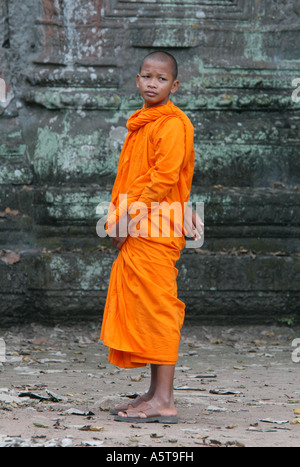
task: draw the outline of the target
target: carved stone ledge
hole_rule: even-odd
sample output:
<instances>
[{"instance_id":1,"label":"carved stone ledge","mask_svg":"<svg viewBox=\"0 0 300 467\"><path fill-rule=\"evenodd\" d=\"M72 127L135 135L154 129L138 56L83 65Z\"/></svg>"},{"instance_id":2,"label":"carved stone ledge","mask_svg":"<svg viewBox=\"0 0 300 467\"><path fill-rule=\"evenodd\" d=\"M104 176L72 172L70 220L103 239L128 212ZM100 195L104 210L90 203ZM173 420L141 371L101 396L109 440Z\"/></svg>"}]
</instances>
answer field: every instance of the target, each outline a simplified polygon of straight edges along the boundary
<instances>
[{"instance_id":1,"label":"carved stone ledge","mask_svg":"<svg viewBox=\"0 0 300 467\"><path fill-rule=\"evenodd\" d=\"M33 86L45 86L49 87L70 86L75 86L92 88L95 87L116 88L119 84L119 79L115 68L111 68L99 66L94 67L81 67L73 69L62 67L52 67L44 68L25 74L26 80Z\"/></svg>"},{"instance_id":2,"label":"carved stone ledge","mask_svg":"<svg viewBox=\"0 0 300 467\"><path fill-rule=\"evenodd\" d=\"M40 88L30 90L24 93L23 97L26 102L40 105L49 109L72 109L95 110L138 109L141 105L140 97L135 94L131 94L126 96L117 91L85 88L71 88L48 88L44 89ZM260 110L264 109L285 110L295 110L300 108L300 103L293 103L290 90L279 93L275 91L271 92L262 91L258 92L239 92L236 90L227 91L215 90L204 93L201 90L197 92L192 92L187 95L175 96L173 100L175 104L184 110L193 110L193 111L205 109L214 110Z\"/></svg>"}]
</instances>

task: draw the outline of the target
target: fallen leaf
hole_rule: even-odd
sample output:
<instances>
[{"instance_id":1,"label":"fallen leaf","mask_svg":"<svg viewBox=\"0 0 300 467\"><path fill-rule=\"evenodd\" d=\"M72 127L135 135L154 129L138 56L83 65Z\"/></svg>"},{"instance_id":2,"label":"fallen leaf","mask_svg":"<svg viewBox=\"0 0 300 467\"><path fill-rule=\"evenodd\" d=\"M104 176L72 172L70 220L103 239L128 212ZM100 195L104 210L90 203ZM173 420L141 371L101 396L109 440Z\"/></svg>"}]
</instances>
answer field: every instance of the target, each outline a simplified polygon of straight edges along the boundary
<instances>
[{"instance_id":1,"label":"fallen leaf","mask_svg":"<svg viewBox=\"0 0 300 467\"><path fill-rule=\"evenodd\" d=\"M218 440L210 439L209 441L211 445L220 446L223 444Z\"/></svg>"},{"instance_id":2,"label":"fallen leaf","mask_svg":"<svg viewBox=\"0 0 300 467\"><path fill-rule=\"evenodd\" d=\"M269 253L274 256L288 256L289 254L287 252L283 251L277 251L275 252L271 253L273 252Z\"/></svg>"},{"instance_id":3,"label":"fallen leaf","mask_svg":"<svg viewBox=\"0 0 300 467\"><path fill-rule=\"evenodd\" d=\"M32 191L33 189L33 187L26 185L23 186L21 191Z\"/></svg>"},{"instance_id":4,"label":"fallen leaf","mask_svg":"<svg viewBox=\"0 0 300 467\"><path fill-rule=\"evenodd\" d=\"M140 435L136 435L134 436L129 438L129 442L132 443L137 443L139 442L138 437L139 439Z\"/></svg>"},{"instance_id":5,"label":"fallen leaf","mask_svg":"<svg viewBox=\"0 0 300 467\"><path fill-rule=\"evenodd\" d=\"M67 401L68 399L66 397L58 395L58 394L53 392L46 389L47 394L50 396L50 400L52 400L54 402Z\"/></svg>"},{"instance_id":6,"label":"fallen leaf","mask_svg":"<svg viewBox=\"0 0 300 467\"><path fill-rule=\"evenodd\" d=\"M41 338L40 338L33 340L32 341L33 344L38 344L36 345L44 344L51 345L52 343L48 341L48 339L44 337L43 337Z\"/></svg>"},{"instance_id":7,"label":"fallen leaf","mask_svg":"<svg viewBox=\"0 0 300 467\"><path fill-rule=\"evenodd\" d=\"M224 343L224 339L220 338L214 338L216 339L211 339L210 342L212 344L222 344Z\"/></svg>"},{"instance_id":8,"label":"fallen leaf","mask_svg":"<svg viewBox=\"0 0 300 467\"><path fill-rule=\"evenodd\" d=\"M225 443L225 446L230 446L241 447L245 447L245 444L241 442L237 441L229 441Z\"/></svg>"},{"instance_id":9,"label":"fallen leaf","mask_svg":"<svg viewBox=\"0 0 300 467\"><path fill-rule=\"evenodd\" d=\"M211 378L215 378L218 376L215 374L197 374L195 375L189 375L190 378L199 378L201 379L204 378L202 379L209 378L207 379Z\"/></svg>"},{"instance_id":10,"label":"fallen leaf","mask_svg":"<svg viewBox=\"0 0 300 467\"><path fill-rule=\"evenodd\" d=\"M87 441L82 441L82 445L87 446L97 447L101 446L104 442L104 441L93 440L89 440Z\"/></svg>"},{"instance_id":11,"label":"fallen leaf","mask_svg":"<svg viewBox=\"0 0 300 467\"><path fill-rule=\"evenodd\" d=\"M288 420L274 420L270 418L265 418L267 419L262 419L259 421L269 423L279 424L283 424L288 423Z\"/></svg>"},{"instance_id":12,"label":"fallen leaf","mask_svg":"<svg viewBox=\"0 0 300 467\"><path fill-rule=\"evenodd\" d=\"M35 422L32 424L36 427L41 428L49 428L49 426L41 423Z\"/></svg>"},{"instance_id":13,"label":"fallen leaf","mask_svg":"<svg viewBox=\"0 0 300 467\"><path fill-rule=\"evenodd\" d=\"M272 183L272 187L278 189L285 189L286 187L286 185L281 182L277 181L276 181Z\"/></svg>"},{"instance_id":14,"label":"fallen leaf","mask_svg":"<svg viewBox=\"0 0 300 467\"><path fill-rule=\"evenodd\" d=\"M211 389L209 392L213 394L222 395L238 395L243 394L239 391L235 391L223 389Z\"/></svg>"},{"instance_id":15,"label":"fallen leaf","mask_svg":"<svg viewBox=\"0 0 300 467\"><path fill-rule=\"evenodd\" d=\"M90 430L91 431L97 432L105 430L104 429L104 427L100 426L96 427L91 427Z\"/></svg>"},{"instance_id":16,"label":"fallen leaf","mask_svg":"<svg viewBox=\"0 0 300 467\"><path fill-rule=\"evenodd\" d=\"M206 391L206 389L204 388L197 388L191 387L185 385L178 387L174 387L174 390L183 390L200 391Z\"/></svg>"},{"instance_id":17,"label":"fallen leaf","mask_svg":"<svg viewBox=\"0 0 300 467\"><path fill-rule=\"evenodd\" d=\"M275 333L272 331L268 332L266 334L267 337L275 337Z\"/></svg>"},{"instance_id":18,"label":"fallen leaf","mask_svg":"<svg viewBox=\"0 0 300 467\"><path fill-rule=\"evenodd\" d=\"M138 377L131 377L131 381L134 382L138 382L142 380L142 377L140 376L136 376Z\"/></svg>"},{"instance_id":19,"label":"fallen leaf","mask_svg":"<svg viewBox=\"0 0 300 467\"><path fill-rule=\"evenodd\" d=\"M41 396L37 394L30 392L21 392L19 395L19 397L28 397L32 399L37 399L43 401L47 401L50 399L47 397Z\"/></svg>"},{"instance_id":20,"label":"fallen leaf","mask_svg":"<svg viewBox=\"0 0 300 467\"><path fill-rule=\"evenodd\" d=\"M300 418L296 418L292 420L291 424L293 425L300 424Z\"/></svg>"},{"instance_id":21,"label":"fallen leaf","mask_svg":"<svg viewBox=\"0 0 300 467\"><path fill-rule=\"evenodd\" d=\"M214 406L209 406L205 409L208 411L215 412L225 412L228 410L225 408Z\"/></svg>"},{"instance_id":22,"label":"fallen leaf","mask_svg":"<svg viewBox=\"0 0 300 467\"><path fill-rule=\"evenodd\" d=\"M5 210L5 214L7 214L15 216L19 215L21 213L17 210L13 210L10 208L8 206Z\"/></svg>"},{"instance_id":23,"label":"fallen leaf","mask_svg":"<svg viewBox=\"0 0 300 467\"><path fill-rule=\"evenodd\" d=\"M251 343L255 343L254 344L259 346L260 345L265 345L268 343L264 340L259 339L255 339L251 341L253 342Z\"/></svg>"},{"instance_id":24,"label":"fallen leaf","mask_svg":"<svg viewBox=\"0 0 300 467\"><path fill-rule=\"evenodd\" d=\"M105 428L101 426L97 427L93 427L90 425L85 425L79 428L80 431L90 431L97 432L105 430L103 429Z\"/></svg>"},{"instance_id":25,"label":"fallen leaf","mask_svg":"<svg viewBox=\"0 0 300 467\"><path fill-rule=\"evenodd\" d=\"M0 253L0 259L7 264L11 264L10 265L20 261L20 255L12 251L8 250L1 250Z\"/></svg>"},{"instance_id":26,"label":"fallen leaf","mask_svg":"<svg viewBox=\"0 0 300 467\"><path fill-rule=\"evenodd\" d=\"M138 394L136 393L132 393L134 394L121 394L121 397L126 397L132 399L136 399L134 398L138 397Z\"/></svg>"},{"instance_id":27,"label":"fallen leaf","mask_svg":"<svg viewBox=\"0 0 300 467\"><path fill-rule=\"evenodd\" d=\"M78 415L87 416L95 415L94 412L90 411L85 412L78 410L75 408L71 408L66 411L66 414L74 415Z\"/></svg>"},{"instance_id":28,"label":"fallen leaf","mask_svg":"<svg viewBox=\"0 0 300 467\"><path fill-rule=\"evenodd\" d=\"M297 409L294 409L294 413L296 414L300 414L300 409L299 408L295 408Z\"/></svg>"},{"instance_id":29,"label":"fallen leaf","mask_svg":"<svg viewBox=\"0 0 300 467\"><path fill-rule=\"evenodd\" d=\"M33 361L30 357L26 356L25 355L22 359L23 362L29 362Z\"/></svg>"}]
</instances>

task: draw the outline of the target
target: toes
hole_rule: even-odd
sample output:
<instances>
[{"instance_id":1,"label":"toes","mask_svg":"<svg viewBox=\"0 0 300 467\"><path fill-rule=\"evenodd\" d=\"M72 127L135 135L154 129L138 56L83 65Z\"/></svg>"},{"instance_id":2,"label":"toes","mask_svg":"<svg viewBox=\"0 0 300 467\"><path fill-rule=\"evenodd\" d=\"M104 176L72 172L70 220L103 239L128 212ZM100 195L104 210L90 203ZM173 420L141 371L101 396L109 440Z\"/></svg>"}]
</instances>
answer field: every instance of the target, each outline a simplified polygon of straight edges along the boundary
<instances>
[{"instance_id":1,"label":"toes","mask_svg":"<svg viewBox=\"0 0 300 467\"><path fill-rule=\"evenodd\" d=\"M118 412L118 416L120 417L127 418L147 418L147 416L144 412L131 410L125 410L127 411L122 411Z\"/></svg>"}]
</instances>

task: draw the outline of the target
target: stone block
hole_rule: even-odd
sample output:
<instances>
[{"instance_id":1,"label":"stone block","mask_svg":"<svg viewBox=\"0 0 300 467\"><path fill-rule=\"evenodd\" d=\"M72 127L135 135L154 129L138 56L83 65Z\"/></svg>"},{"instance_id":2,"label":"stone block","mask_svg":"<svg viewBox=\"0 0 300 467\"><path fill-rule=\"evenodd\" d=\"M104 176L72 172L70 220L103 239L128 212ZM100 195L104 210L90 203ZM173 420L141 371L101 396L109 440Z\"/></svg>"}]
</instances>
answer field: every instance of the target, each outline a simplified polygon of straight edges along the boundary
<instances>
[{"instance_id":1,"label":"stone block","mask_svg":"<svg viewBox=\"0 0 300 467\"><path fill-rule=\"evenodd\" d=\"M21 255L15 264L6 264L0 259L0 306L2 321L10 324L22 320L53 322L60 320L100 319L104 304L110 266L116 253L108 239L96 236L97 204L109 200L126 131L126 120L142 103L134 84L142 58L153 49L166 49L175 55L179 64L180 88L173 101L188 114L195 127L196 160L191 199L205 204L205 240L201 251L184 250L179 266L179 293L187 304L187 319L212 322L269 322L290 314L299 318L299 191L300 103L297 86L300 59L298 43L300 10L297 2L265 0L254 2L243 0L173 0L67 0L63 2L51 0L3 0L0 4L0 78L5 81L7 93L5 102L0 102L0 251L11 250Z\"/></svg>"},{"instance_id":2,"label":"stone block","mask_svg":"<svg viewBox=\"0 0 300 467\"><path fill-rule=\"evenodd\" d=\"M186 250L178 263L178 295L186 304L186 320L191 322L223 324L227 322L239 324L268 323L277 324L283 318L289 317L299 324L299 296L300 260L299 255L283 256L261 256L253 257L244 253L222 255ZM107 251L88 253L43 253L33 250L21 253L20 261L13 264L6 264L0 259L1 296L0 301L1 325L6 326L16 323L39 322L49 325L54 325L61 322L71 324L75 322L87 321L98 322L101 318L105 302L111 267L117 253Z\"/></svg>"}]
</instances>

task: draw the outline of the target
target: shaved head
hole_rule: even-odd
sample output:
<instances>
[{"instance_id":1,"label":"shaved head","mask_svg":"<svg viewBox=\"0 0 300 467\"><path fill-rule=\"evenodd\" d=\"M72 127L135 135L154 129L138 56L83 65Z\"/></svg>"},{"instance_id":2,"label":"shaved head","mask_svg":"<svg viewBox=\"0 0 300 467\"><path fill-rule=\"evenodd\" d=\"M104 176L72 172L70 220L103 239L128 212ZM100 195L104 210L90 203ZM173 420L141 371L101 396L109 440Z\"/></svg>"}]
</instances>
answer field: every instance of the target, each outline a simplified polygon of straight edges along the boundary
<instances>
[{"instance_id":1,"label":"shaved head","mask_svg":"<svg viewBox=\"0 0 300 467\"><path fill-rule=\"evenodd\" d=\"M145 61L151 59L159 61L164 63L168 63L170 66L174 80L176 80L178 73L178 67L176 59L169 53L165 51L154 51L145 56L140 66L140 73L142 68Z\"/></svg>"}]
</instances>

